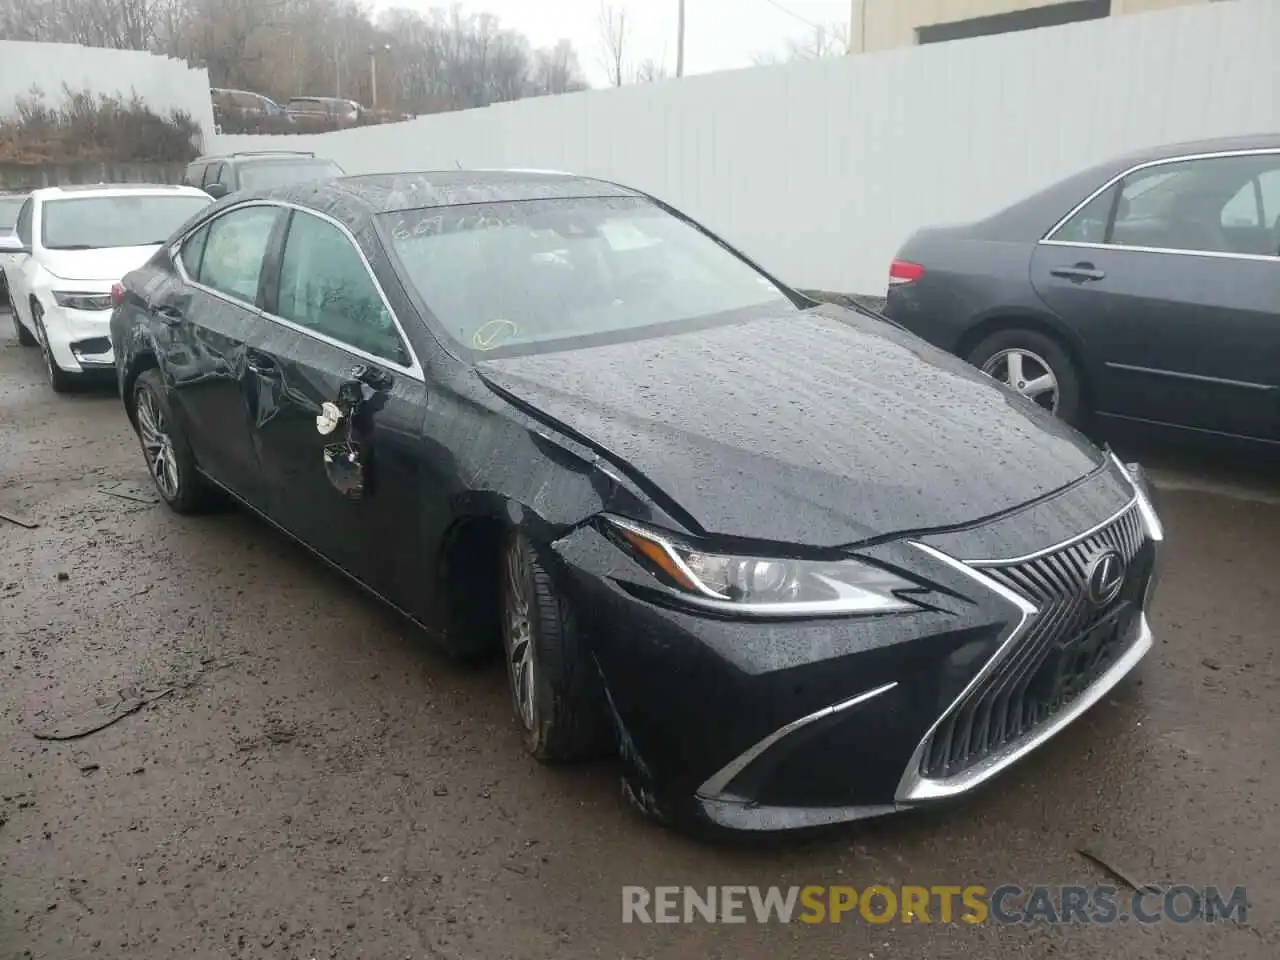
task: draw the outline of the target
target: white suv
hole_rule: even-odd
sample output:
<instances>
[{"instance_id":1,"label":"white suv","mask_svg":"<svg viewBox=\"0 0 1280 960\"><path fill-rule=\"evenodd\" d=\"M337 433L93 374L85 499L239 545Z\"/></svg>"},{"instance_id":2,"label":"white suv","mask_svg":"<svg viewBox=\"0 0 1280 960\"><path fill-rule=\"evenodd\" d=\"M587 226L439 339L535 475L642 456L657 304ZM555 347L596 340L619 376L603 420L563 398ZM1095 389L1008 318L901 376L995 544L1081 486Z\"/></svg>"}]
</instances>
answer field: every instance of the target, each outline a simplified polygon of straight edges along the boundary
<instances>
[{"instance_id":1,"label":"white suv","mask_svg":"<svg viewBox=\"0 0 1280 960\"><path fill-rule=\"evenodd\" d=\"M108 331L115 289L125 274L142 266L181 224L213 201L204 191L183 185L100 185L51 187L32 191L18 215L16 231L22 257L6 270L18 339L25 346L41 346L51 386L58 392L68 389L79 375L113 369L113 353Z\"/></svg>"}]
</instances>

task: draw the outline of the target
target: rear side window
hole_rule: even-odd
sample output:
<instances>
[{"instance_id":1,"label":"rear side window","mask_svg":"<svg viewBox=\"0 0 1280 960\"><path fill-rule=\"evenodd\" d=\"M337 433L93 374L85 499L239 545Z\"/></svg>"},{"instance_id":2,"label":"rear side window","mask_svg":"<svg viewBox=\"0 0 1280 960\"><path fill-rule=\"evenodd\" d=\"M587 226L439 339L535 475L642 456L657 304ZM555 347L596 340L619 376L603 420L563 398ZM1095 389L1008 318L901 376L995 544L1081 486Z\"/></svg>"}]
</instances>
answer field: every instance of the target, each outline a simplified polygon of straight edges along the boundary
<instances>
[{"instance_id":1,"label":"rear side window","mask_svg":"<svg viewBox=\"0 0 1280 960\"><path fill-rule=\"evenodd\" d=\"M199 280L201 263L210 228L206 226L187 239L181 248L180 255L184 269L190 278Z\"/></svg>"},{"instance_id":2,"label":"rear side window","mask_svg":"<svg viewBox=\"0 0 1280 960\"><path fill-rule=\"evenodd\" d=\"M273 229L280 214L280 208L272 206L253 206L232 211L215 219L208 227L198 277L200 284L251 305L256 303L263 262Z\"/></svg>"},{"instance_id":3,"label":"rear side window","mask_svg":"<svg viewBox=\"0 0 1280 960\"><path fill-rule=\"evenodd\" d=\"M282 256L277 312L281 317L371 355L405 367L410 363L407 350L361 256L346 234L331 223L301 212L295 212Z\"/></svg>"},{"instance_id":4,"label":"rear side window","mask_svg":"<svg viewBox=\"0 0 1280 960\"><path fill-rule=\"evenodd\" d=\"M1104 191L1094 198L1072 217L1052 238L1063 242L1100 244L1106 242L1110 217L1116 190L1116 186Z\"/></svg>"},{"instance_id":5,"label":"rear side window","mask_svg":"<svg viewBox=\"0 0 1280 960\"><path fill-rule=\"evenodd\" d=\"M1192 159L1159 164L1136 170L1081 209L1053 235L1052 240L1093 243L1178 252L1276 254L1276 239L1272 234L1272 216L1268 213L1264 187L1264 176L1274 198L1280 186L1280 154L1262 154Z\"/></svg>"},{"instance_id":6,"label":"rear side window","mask_svg":"<svg viewBox=\"0 0 1280 960\"><path fill-rule=\"evenodd\" d=\"M199 185L203 187L217 181L222 169L226 165L222 163L211 163L204 169L203 182Z\"/></svg>"}]
</instances>

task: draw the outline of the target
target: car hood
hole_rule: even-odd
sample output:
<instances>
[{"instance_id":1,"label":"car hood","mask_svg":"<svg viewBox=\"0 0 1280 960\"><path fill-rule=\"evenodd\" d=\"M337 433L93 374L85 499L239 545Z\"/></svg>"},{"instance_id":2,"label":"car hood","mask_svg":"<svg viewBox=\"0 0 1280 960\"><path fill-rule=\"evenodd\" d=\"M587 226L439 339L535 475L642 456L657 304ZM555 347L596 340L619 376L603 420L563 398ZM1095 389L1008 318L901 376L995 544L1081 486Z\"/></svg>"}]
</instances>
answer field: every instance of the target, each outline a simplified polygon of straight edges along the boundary
<instances>
[{"instance_id":1,"label":"car hood","mask_svg":"<svg viewBox=\"0 0 1280 960\"><path fill-rule=\"evenodd\" d=\"M119 281L127 273L144 265L161 244L87 250L42 250L39 255L42 266L49 272L60 279L86 281Z\"/></svg>"},{"instance_id":2,"label":"car hood","mask_svg":"<svg viewBox=\"0 0 1280 960\"><path fill-rule=\"evenodd\" d=\"M966 364L890 324L831 305L807 311L622 344L479 362L478 373L500 394L551 425L567 428L657 487L701 533L818 546L844 545L894 534L961 525L1002 513L1066 487L1097 469L1104 456L1079 434Z\"/></svg>"}]
</instances>

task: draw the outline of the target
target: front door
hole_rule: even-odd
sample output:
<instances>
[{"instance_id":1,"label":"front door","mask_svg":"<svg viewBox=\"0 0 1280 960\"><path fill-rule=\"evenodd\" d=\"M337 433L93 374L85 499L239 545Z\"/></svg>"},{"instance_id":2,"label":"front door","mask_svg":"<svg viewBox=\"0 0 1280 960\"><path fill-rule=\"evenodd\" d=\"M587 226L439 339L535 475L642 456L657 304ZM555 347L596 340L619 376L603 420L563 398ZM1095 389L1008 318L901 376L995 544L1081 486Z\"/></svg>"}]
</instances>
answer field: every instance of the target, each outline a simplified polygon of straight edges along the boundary
<instances>
[{"instance_id":1,"label":"front door","mask_svg":"<svg viewBox=\"0 0 1280 960\"><path fill-rule=\"evenodd\" d=\"M246 346L255 329L265 325L259 305L264 260L274 230L282 229L287 210L276 206L256 205L230 209L187 238L179 249L175 264L176 281L148 295L163 368L173 383L172 399L201 469L259 510L267 509L266 491L252 435L251 388L254 382L253 359Z\"/></svg>"},{"instance_id":2,"label":"front door","mask_svg":"<svg viewBox=\"0 0 1280 960\"><path fill-rule=\"evenodd\" d=\"M1099 359L1091 378L1098 413L1254 438L1280 439L1280 239L1271 222L1280 212L1263 210L1261 178L1280 167L1280 154L1264 154L1178 161L1139 169L1088 205L1036 249L1032 262L1032 281L1045 302L1077 330L1089 353ZM1241 222L1242 197L1253 202L1253 222Z\"/></svg>"},{"instance_id":3,"label":"front door","mask_svg":"<svg viewBox=\"0 0 1280 960\"><path fill-rule=\"evenodd\" d=\"M294 535L409 613L424 614L428 594L421 576L426 564L421 548L419 467L426 394L423 377L366 262L349 233L329 219L294 210L278 256L271 258L279 276L268 292L268 309L277 319L260 326L249 348L260 361L255 368L255 440L265 480L271 490L270 515Z\"/></svg>"}]
</instances>

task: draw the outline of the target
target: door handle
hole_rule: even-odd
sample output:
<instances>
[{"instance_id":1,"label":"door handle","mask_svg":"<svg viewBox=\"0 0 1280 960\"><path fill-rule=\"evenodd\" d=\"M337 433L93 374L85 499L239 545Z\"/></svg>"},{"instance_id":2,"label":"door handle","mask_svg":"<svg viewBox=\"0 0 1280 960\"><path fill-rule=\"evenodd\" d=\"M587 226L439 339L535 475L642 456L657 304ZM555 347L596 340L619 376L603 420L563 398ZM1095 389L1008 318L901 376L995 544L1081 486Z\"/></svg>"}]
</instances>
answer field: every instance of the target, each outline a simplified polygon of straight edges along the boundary
<instances>
[{"instance_id":1,"label":"door handle","mask_svg":"<svg viewBox=\"0 0 1280 960\"><path fill-rule=\"evenodd\" d=\"M382 392L389 391L394 384L394 380L389 373L377 367L361 364L353 367L349 373L350 378L371 388L376 391Z\"/></svg>"},{"instance_id":2,"label":"door handle","mask_svg":"<svg viewBox=\"0 0 1280 960\"><path fill-rule=\"evenodd\" d=\"M261 376L274 377L279 375L279 369L275 360L268 355L253 349L249 349L246 355L246 365L250 371Z\"/></svg>"},{"instance_id":3,"label":"door handle","mask_svg":"<svg viewBox=\"0 0 1280 960\"><path fill-rule=\"evenodd\" d=\"M1050 272L1053 276L1067 279L1077 282L1090 282L1104 280L1107 274L1103 271L1096 269L1092 263L1082 262L1069 267L1060 267L1051 269Z\"/></svg>"},{"instance_id":4,"label":"door handle","mask_svg":"<svg viewBox=\"0 0 1280 960\"><path fill-rule=\"evenodd\" d=\"M172 326L181 323L184 317L183 312L176 307L164 305L150 305L150 311L153 316L162 323Z\"/></svg>"}]
</instances>

